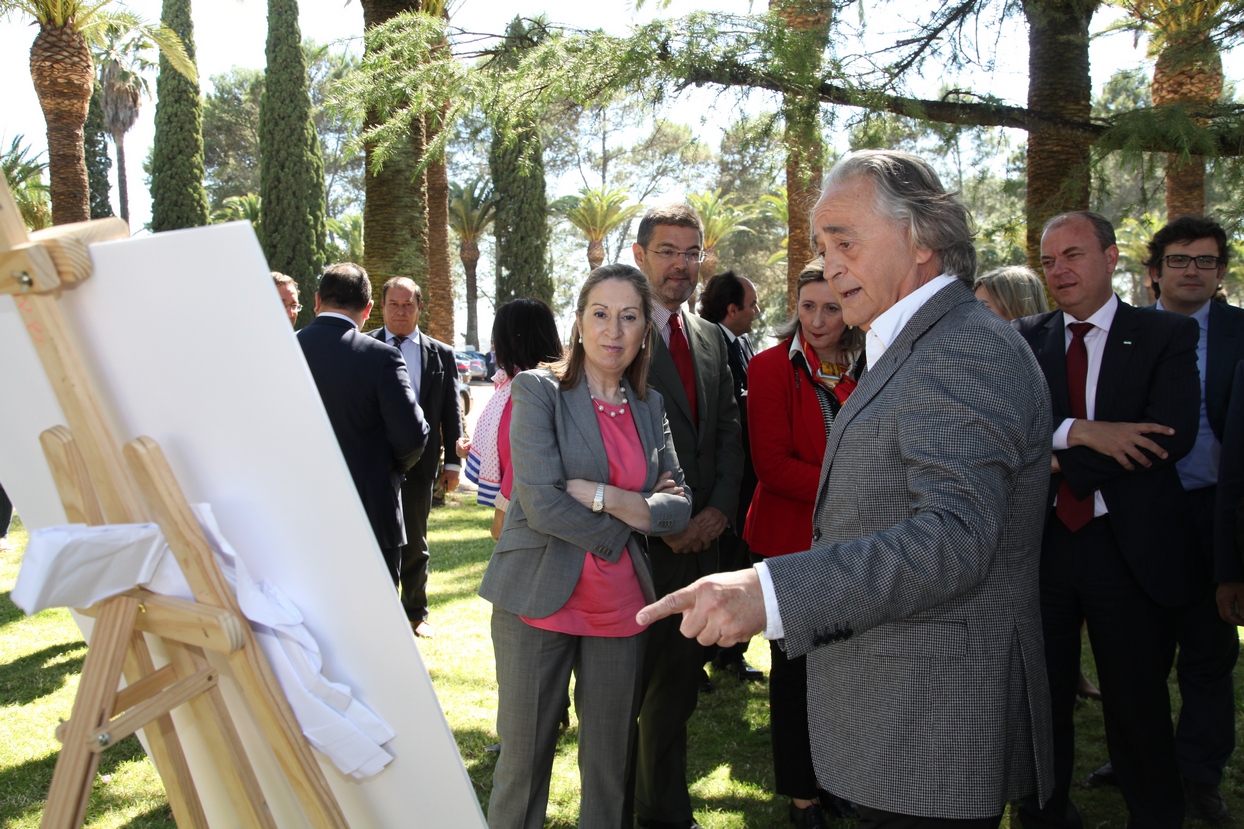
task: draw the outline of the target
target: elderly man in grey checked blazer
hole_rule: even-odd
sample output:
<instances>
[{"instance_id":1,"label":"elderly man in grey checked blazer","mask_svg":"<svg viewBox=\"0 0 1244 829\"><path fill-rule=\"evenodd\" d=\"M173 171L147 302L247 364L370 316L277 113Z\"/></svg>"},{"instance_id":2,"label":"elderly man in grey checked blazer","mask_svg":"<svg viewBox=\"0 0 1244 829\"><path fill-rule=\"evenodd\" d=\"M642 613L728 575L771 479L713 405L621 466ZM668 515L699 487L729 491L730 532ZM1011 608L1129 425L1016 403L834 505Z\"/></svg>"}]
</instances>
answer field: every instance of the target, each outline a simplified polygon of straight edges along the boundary
<instances>
[{"instance_id":1,"label":"elderly man in grey checked blazer","mask_svg":"<svg viewBox=\"0 0 1244 829\"><path fill-rule=\"evenodd\" d=\"M729 645L762 630L794 656L808 654L808 703L813 755L819 778L833 782L835 793L860 805L860 827L997 827L1008 802L1030 794L1046 800L1052 788L1049 695L1044 673L1038 586L1038 570L1051 437L1048 394L1039 366L1019 334L972 297L975 266L970 215L926 163L903 152L871 151L850 154L830 172L813 214L814 233L847 322L867 329L868 370L832 425L814 517L813 550L767 560L753 569L707 577L639 612L640 622L682 612L681 631L705 644Z\"/></svg>"}]
</instances>

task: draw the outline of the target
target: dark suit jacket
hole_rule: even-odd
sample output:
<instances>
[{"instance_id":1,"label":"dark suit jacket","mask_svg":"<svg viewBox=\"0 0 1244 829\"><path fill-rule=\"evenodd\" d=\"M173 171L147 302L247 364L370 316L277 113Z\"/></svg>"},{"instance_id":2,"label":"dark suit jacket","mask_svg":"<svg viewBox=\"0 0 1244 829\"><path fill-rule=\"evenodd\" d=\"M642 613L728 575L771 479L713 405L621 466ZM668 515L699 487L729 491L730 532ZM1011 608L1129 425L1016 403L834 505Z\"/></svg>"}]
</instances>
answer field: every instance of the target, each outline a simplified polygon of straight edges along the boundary
<instances>
[{"instance_id":1,"label":"dark suit jacket","mask_svg":"<svg viewBox=\"0 0 1244 829\"><path fill-rule=\"evenodd\" d=\"M743 469L736 513L731 519L735 533L742 537L748 509L752 501L758 482L757 474L752 461L751 452L747 405L749 363L751 358L750 345L745 349L742 339L736 337L732 342L718 324L718 329L726 343L728 363L734 383L734 394L739 413L743 454Z\"/></svg>"},{"instance_id":2,"label":"dark suit jacket","mask_svg":"<svg viewBox=\"0 0 1244 829\"><path fill-rule=\"evenodd\" d=\"M397 349L359 332L351 323L340 318L320 316L296 334L380 548L390 549L406 543L398 490L404 473L418 461L427 439L427 427L408 380L404 359Z\"/></svg>"},{"instance_id":3,"label":"dark suit jacket","mask_svg":"<svg viewBox=\"0 0 1244 829\"><path fill-rule=\"evenodd\" d=\"M1224 439L1224 429L1236 365L1244 358L1244 309L1210 300L1209 309L1206 376L1205 381L1205 399L1207 418L1216 437L1221 443ZM1147 306L1145 310L1158 310L1155 306Z\"/></svg>"},{"instance_id":4,"label":"dark suit jacket","mask_svg":"<svg viewBox=\"0 0 1244 829\"><path fill-rule=\"evenodd\" d=\"M680 465L693 495L693 516L709 506L717 508L731 521L735 517L742 470L741 428L724 341L716 325L691 314L684 314L683 319L696 374L698 422L692 422L688 399L669 351L660 336L654 337L654 350L648 377L649 385L661 394ZM717 544L694 556L675 554L659 541L650 546L658 594L662 595L718 570ZM693 559L695 567L685 567Z\"/></svg>"},{"instance_id":5,"label":"dark suit jacket","mask_svg":"<svg viewBox=\"0 0 1244 829\"><path fill-rule=\"evenodd\" d=\"M1152 466L1127 470L1112 458L1082 445L1057 452L1062 474L1051 476L1047 505L1052 510L1054 498L1064 477L1079 498L1100 490L1111 517L1113 534L1134 576L1149 596L1166 607L1180 606L1190 599L1198 579L1203 582L1198 536L1174 464L1191 450L1199 427L1200 387L1195 354L1200 329L1194 319L1167 312L1138 309L1120 301L1107 341L1097 387L1095 417L1099 421L1165 424L1175 430L1174 436L1147 435L1169 453L1165 460L1151 455ZM1016 320L1015 325L1031 346L1046 377L1052 403L1054 428L1071 415L1067 384L1064 318L1061 310Z\"/></svg>"},{"instance_id":6,"label":"dark suit jacket","mask_svg":"<svg viewBox=\"0 0 1244 829\"><path fill-rule=\"evenodd\" d=\"M408 474L411 479L419 478L425 481L435 478L441 461L454 465L461 465L454 447L461 434L461 419L457 389L457 369L453 350L450 346L419 332L419 343L421 350L421 371L418 400L428 427L428 441L420 460ZM386 328L372 330L367 335L388 343Z\"/></svg>"},{"instance_id":7,"label":"dark suit jacket","mask_svg":"<svg viewBox=\"0 0 1244 829\"><path fill-rule=\"evenodd\" d=\"M1215 521L1214 566L1214 582L1244 582L1244 361L1235 366L1231 396L1224 424L1225 433L1220 460Z\"/></svg>"}]
</instances>

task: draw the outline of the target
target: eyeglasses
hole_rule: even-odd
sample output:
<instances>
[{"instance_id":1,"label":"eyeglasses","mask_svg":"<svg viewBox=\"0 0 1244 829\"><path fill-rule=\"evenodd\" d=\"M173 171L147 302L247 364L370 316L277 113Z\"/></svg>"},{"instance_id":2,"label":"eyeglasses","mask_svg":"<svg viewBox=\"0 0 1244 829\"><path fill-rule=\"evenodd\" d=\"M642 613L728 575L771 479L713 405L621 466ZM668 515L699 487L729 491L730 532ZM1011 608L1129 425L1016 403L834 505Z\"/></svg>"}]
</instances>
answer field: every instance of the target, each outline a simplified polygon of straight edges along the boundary
<instances>
[{"instance_id":1,"label":"eyeglasses","mask_svg":"<svg viewBox=\"0 0 1244 829\"><path fill-rule=\"evenodd\" d=\"M1167 266L1171 268L1184 268L1188 266L1190 262L1195 261L1196 268L1200 270L1213 270L1217 269L1222 261L1221 257L1210 255L1202 255L1193 257L1188 255L1178 254L1173 255L1168 255L1163 258Z\"/></svg>"},{"instance_id":2,"label":"eyeglasses","mask_svg":"<svg viewBox=\"0 0 1244 829\"><path fill-rule=\"evenodd\" d=\"M285 303L286 310L294 311L296 313L302 311L302 305L296 302L294 303Z\"/></svg>"},{"instance_id":3,"label":"eyeglasses","mask_svg":"<svg viewBox=\"0 0 1244 829\"><path fill-rule=\"evenodd\" d=\"M656 250L644 248L655 256L660 260L667 262L674 260L680 256L688 266L693 263L697 264L703 262L706 254L703 250L680 251L666 248Z\"/></svg>"}]
</instances>

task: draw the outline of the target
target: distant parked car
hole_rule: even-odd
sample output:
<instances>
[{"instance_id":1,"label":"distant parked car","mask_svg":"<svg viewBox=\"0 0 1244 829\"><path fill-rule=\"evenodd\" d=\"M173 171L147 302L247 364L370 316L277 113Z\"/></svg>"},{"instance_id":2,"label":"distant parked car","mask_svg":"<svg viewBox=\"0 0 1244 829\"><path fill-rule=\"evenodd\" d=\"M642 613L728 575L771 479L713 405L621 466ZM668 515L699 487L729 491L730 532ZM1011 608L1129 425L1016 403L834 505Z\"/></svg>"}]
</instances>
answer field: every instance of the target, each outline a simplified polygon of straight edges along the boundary
<instances>
[{"instance_id":1,"label":"distant parked car","mask_svg":"<svg viewBox=\"0 0 1244 829\"><path fill-rule=\"evenodd\" d=\"M477 358L483 362L485 373L485 378L490 378L496 373L496 366L492 360L491 354L470 350L464 350L463 353L473 358Z\"/></svg>"},{"instance_id":2,"label":"distant parked car","mask_svg":"<svg viewBox=\"0 0 1244 829\"><path fill-rule=\"evenodd\" d=\"M463 362L465 361L467 368L466 374L470 380L483 380L487 379L486 365L485 361L476 356L472 356L472 352L459 351L454 353L458 361L460 370Z\"/></svg>"},{"instance_id":3,"label":"distant parked car","mask_svg":"<svg viewBox=\"0 0 1244 829\"><path fill-rule=\"evenodd\" d=\"M468 382L470 379L470 359L464 352L455 352L455 360L458 372L461 378Z\"/></svg>"}]
</instances>

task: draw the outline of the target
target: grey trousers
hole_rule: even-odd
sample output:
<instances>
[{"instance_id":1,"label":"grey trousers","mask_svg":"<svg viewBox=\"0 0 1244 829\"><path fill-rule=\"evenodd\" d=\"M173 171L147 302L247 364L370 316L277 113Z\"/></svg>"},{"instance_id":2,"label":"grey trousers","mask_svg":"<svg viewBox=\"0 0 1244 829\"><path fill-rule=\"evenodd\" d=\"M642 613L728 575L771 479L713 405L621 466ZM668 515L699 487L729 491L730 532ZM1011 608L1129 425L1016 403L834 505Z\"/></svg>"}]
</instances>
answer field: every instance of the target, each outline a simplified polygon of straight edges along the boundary
<instances>
[{"instance_id":1,"label":"grey trousers","mask_svg":"<svg viewBox=\"0 0 1244 829\"><path fill-rule=\"evenodd\" d=\"M526 624L518 616L493 606L492 630L498 688L497 732L502 742L487 813L489 829L541 829L544 823L559 722L565 708L572 668L576 676L575 707L579 720L578 761L581 783L579 827L631 827L631 816L626 813L626 769L634 745L645 634L625 638L582 637L541 630Z\"/></svg>"}]
</instances>

